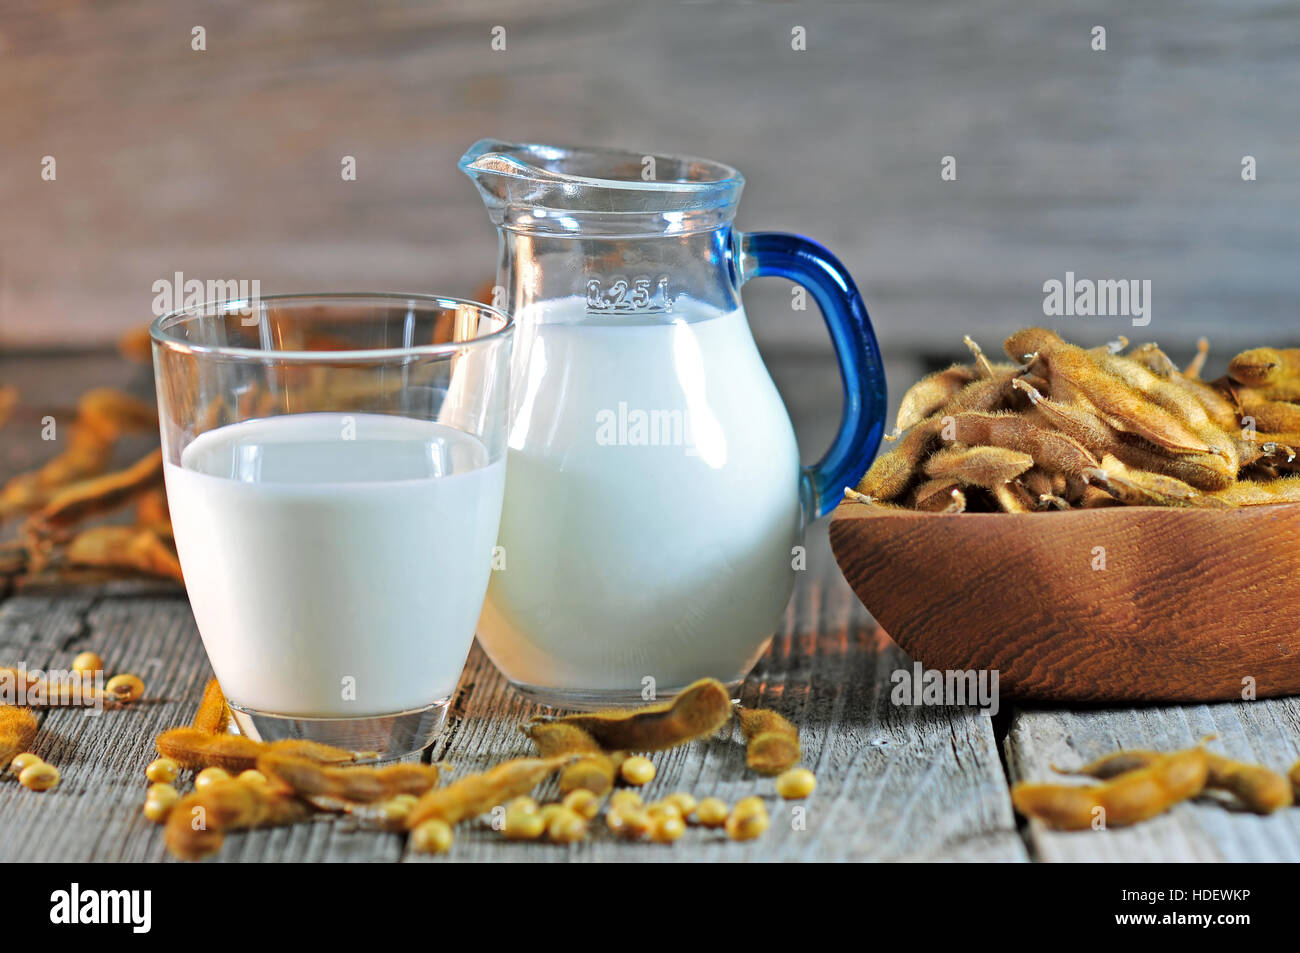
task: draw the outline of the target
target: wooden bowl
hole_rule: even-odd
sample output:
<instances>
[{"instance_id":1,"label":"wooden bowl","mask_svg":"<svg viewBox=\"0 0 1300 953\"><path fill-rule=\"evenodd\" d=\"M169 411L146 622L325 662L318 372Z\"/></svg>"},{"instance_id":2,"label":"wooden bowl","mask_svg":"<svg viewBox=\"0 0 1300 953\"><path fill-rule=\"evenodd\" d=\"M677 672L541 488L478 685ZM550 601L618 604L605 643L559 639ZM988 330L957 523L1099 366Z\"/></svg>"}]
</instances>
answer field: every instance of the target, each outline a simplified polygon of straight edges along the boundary
<instances>
[{"instance_id":1,"label":"wooden bowl","mask_svg":"<svg viewBox=\"0 0 1300 953\"><path fill-rule=\"evenodd\" d=\"M1257 698L1300 694L1300 503L1211 510L1125 507L1029 514L939 514L894 510L847 502L838 506L829 530L838 565L864 605L890 636L922 666L939 671L997 669L1002 695L1035 702L1176 703L1242 699L1252 682Z\"/></svg>"}]
</instances>

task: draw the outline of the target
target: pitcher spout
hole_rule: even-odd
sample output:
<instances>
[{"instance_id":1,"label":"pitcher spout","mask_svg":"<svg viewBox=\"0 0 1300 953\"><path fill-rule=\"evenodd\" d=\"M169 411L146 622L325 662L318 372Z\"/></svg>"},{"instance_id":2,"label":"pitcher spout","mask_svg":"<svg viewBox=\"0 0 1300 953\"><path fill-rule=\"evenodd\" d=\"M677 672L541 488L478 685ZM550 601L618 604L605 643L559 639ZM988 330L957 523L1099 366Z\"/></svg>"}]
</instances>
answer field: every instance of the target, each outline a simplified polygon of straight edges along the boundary
<instances>
[{"instance_id":1,"label":"pitcher spout","mask_svg":"<svg viewBox=\"0 0 1300 953\"><path fill-rule=\"evenodd\" d=\"M495 225L513 230L548 234L599 235L681 234L715 228L732 221L745 179L731 166L694 157L640 153L628 150L513 143L484 138L471 146L458 165L474 182Z\"/></svg>"}]
</instances>

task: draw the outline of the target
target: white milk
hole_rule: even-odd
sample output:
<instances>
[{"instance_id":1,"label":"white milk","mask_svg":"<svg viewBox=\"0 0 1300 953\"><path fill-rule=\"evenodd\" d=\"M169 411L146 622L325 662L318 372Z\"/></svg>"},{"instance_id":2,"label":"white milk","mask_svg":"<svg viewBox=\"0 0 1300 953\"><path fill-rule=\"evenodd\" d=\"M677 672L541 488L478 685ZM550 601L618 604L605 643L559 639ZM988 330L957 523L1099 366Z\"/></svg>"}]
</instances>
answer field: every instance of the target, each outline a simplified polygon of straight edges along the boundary
<instances>
[{"instance_id":1,"label":"white milk","mask_svg":"<svg viewBox=\"0 0 1300 953\"><path fill-rule=\"evenodd\" d=\"M279 715L345 717L387 714L424 707L450 697L461 674L489 577L504 479L504 460L490 463L487 449L475 437L437 423L385 415L323 413L280 416L234 424L201 435L182 452L182 466L166 465L166 482L172 520L191 604L213 668L229 700L236 706ZM354 421L353 439L344 439L348 420Z\"/></svg>"},{"instance_id":2,"label":"white milk","mask_svg":"<svg viewBox=\"0 0 1300 953\"><path fill-rule=\"evenodd\" d=\"M544 322L531 329L522 315L516 333L507 486L499 540L506 565L492 574L478 636L491 658L513 682L561 691L640 691L649 676L660 690L679 688L704 675L735 681L751 667L779 622L793 585L792 548L800 541L799 458L788 414L759 357L743 313L706 311L699 306L657 317L621 317L602 325L564 323L584 319L582 301L547 302Z\"/></svg>"}]
</instances>

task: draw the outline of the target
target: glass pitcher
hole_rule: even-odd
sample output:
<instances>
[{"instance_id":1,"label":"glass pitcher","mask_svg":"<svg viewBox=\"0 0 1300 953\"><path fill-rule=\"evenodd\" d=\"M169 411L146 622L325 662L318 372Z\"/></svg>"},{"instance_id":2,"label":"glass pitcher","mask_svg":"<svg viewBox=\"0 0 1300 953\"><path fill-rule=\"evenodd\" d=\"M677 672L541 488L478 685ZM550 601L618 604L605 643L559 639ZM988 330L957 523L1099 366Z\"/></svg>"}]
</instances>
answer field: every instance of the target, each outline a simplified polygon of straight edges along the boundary
<instances>
[{"instance_id":1,"label":"glass pitcher","mask_svg":"<svg viewBox=\"0 0 1300 953\"><path fill-rule=\"evenodd\" d=\"M516 326L511 382L506 494L495 566L478 630L481 645L518 691L547 705L582 708L626 704L669 695L707 675L736 686L766 648L792 591L804 521L828 513L873 459L883 432L886 401L882 361L863 301L845 268L821 245L800 236L768 232L741 234L731 227L744 179L731 167L696 158L487 141L475 143L458 165L473 179L501 236L496 305L512 313ZM801 471L792 423L755 347L739 290L749 278L782 276L805 286L819 305L834 342L845 391L841 428L823 460Z\"/></svg>"}]
</instances>

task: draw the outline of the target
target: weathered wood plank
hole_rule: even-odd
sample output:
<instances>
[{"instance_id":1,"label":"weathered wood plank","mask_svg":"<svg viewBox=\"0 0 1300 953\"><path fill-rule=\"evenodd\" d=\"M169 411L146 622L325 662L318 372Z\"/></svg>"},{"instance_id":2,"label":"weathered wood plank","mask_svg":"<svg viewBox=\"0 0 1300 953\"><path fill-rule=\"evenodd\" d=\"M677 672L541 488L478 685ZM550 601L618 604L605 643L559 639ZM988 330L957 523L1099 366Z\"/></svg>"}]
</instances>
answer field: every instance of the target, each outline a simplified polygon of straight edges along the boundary
<instances>
[{"instance_id":1,"label":"weathered wood plank","mask_svg":"<svg viewBox=\"0 0 1300 953\"><path fill-rule=\"evenodd\" d=\"M1051 764L1070 769L1121 748L1169 750L1190 747L1209 734L1217 735L1210 748L1237 759L1258 762L1284 772L1300 757L1300 699L1280 699L1210 705L1086 711L1023 710L1016 712L1006 743L1007 762L1013 781L1051 779ZM1175 807L1170 813L1130 828L1068 833L1051 831L1035 820L1028 824L1028 838L1035 859L1046 861L1130 861L1153 862L1214 861L1300 861L1300 809L1286 809L1266 818L1230 809L1207 798Z\"/></svg>"},{"instance_id":2,"label":"weathered wood plank","mask_svg":"<svg viewBox=\"0 0 1300 953\"><path fill-rule=\"evenodd\" d=\"M62 781L56 789L41 793L29 792L8 779L0 787L0 860L155 861L166 859L160 830L144 818L140 810L147 785L143 768L154 758L153 737L166 727L190 721L210 672L187 602L173 590L171 595L117 597L93 593L48 597L19 595L0 603L0 647L7 662L11 651L25 649L29 665L57 663L65 667L79 650L93 649L103 655L111 672L132 671L146 681L146 701L91 717L76 709L43 712L35 751L61 769ZM251 862L290 861L393 861L401 850L401 837L354 832L350 823L332 818L294 828L232 836L218 859Z\"/></svg>"},{"instance_id":3,"label":"weathered wood plank","mask_svg":"<svg viewBox=\"0 0 1300 953\"><path fill-rule=\"evenodd\" d=\"M659 776L646 793L654 797L680 789L733 801L752 793L764 794L773 811L773 831L753 844L733 844L717 833L693 830L672 850L614 841L602 828L589 843L568 847L505 843L483 823L465 830L450 856L454 860L652 860L949 859L1022 860L1025 855L1011 818L994 738L988 720L966 710L893 708L888 702L888 675L910 662L878 632L835 572L822 526L815 526L809 537L809 570L802 574L782 631L742 689L744 703L779 707L801 726L807 762L819 775L819 790L803 805L786 804L773 797L772 781L747 775L740 739L735 734L655 756ZM148 702L92 718L78 711L44 712L36 751L61 768L64 782L54 791L36 795L11 783L0 786L0 860L40 859L140 861L165 859L159 831L139 813L155 733L191 719L209 670L185 600L149 584L118 584L89 592L17 595L0 604L0 650L31 665L68 664L75 652L94 647L115 671L134 671L146 679ZM473 650L447 730L429 755L467 772L530 749L516 727L537 709L513 695L482 652ZM294 828L232 835L218 859L225 861L395 860L404 852L403 837L359 830L346 819L325 819ZM792 824L794 807L806 809L806 830Z\"/></svg>"},{"instance_id":4,"label":"weathered wood plank","mask_svg":"<svg viewBox=\"0 0 1300 953\"><path fill-rule=\"evenodd\" d=\"M1008 814L989 809L989 802L1006 802L988 723L961 712L893 713L882 699L883 678L905 661L877 638L871 623L835 572L823 522L809 530L809 570L802 574L784 630L745 688L746 702L782 705L801 721L810 763L821 776L820 791L809 804L808 831L792 831L782 814L785 856L817 857L841 839L835 827L856 822L868 801L900 802L911 777L928 798L927 784L946 787L952 800L962 798L967 784L977 796L969 807L948 812L958 832L942 833L957 856L1022 857ZM159 834L139 813L154 733L191 718L209 671L188 607L176 588L164 583L120 582L85 590L28 589L0 604L0 661L25 661L30 667L67 662L83 648L103 653L113 671L133 670L145 677L151 702L95 719L73 712L45 712L38 751L62 769L65 782L55 791L37 795L10 784L0 785L0 818L17 822L0 824L0 861L34 855L64 859L159 860L165 857ZM512 695L484 655L474 649L448 730L431 753L468 770L529 749L516 726L535 710ZM328 819L295 828L231 836L219 860L393 860L403 851L402 837L359 830L344 819ZM809 461L819 455L838 425L839 383L830 355L775 350L768 356ZM742 748L735 737L660 756L660 786L735 799L754 790L772 791L772 782L745 776ZM119 357L47 356L9 362L29 408L76 401L66 382L139 384L138 371L124 378ZM937 850L930 808L915 816L899 803L873 838L835 856L920 856ZM0 477L55 450L26 429L10 428L0 442ZM524 850L564 860L568 849L501 844L489 830L464 837L471 857L515 859ZM679 842L677 852L661 852L644 845L604 844L591 855L678 860L693 856L696 849ZM692 830L712 857L749 856L750 849ZM918 376L920 364L900 359L889 362L890 381L908 382ZM975 765L973 780L956 777L969 761ZM936 771L927 759L950 762Z\"/></svg>"},{"instance_id":5,"label":"weathered wood plank","mask_svg":"<svg viewBox=\"0 0 1300 953\"><path fill-rule=\"evenodd\" d=\"M742 702L780 709L800 727L805 762L818 776L818 790L805 802L783 802L773 794L773 782L747 772L738 731L653 756L658 775L642 793L654 799L679 790L729 801L753 794L763 795L772 814L772 829L758 841L741 844L730 842L722 833L693 828L672 848L619 841L598 825L589 841L571 846L506 842L483 821L460 828L448 861L700 861L1027 860L1015 828L990 721L966 709L895 709L888 700L889 673L911 662L876 629L834 569L824 538L810 538L809 569L801 580L782 630L742 687ZM466 691L452 714L452 726L435 750L434 759L452 761L458 773L481 769L502 758L531 753L517 726L536 710L512 696L485 656L476 648L466 671ZM437 860L408 853L404 860Z\"/></svg>"}]
</instances>

